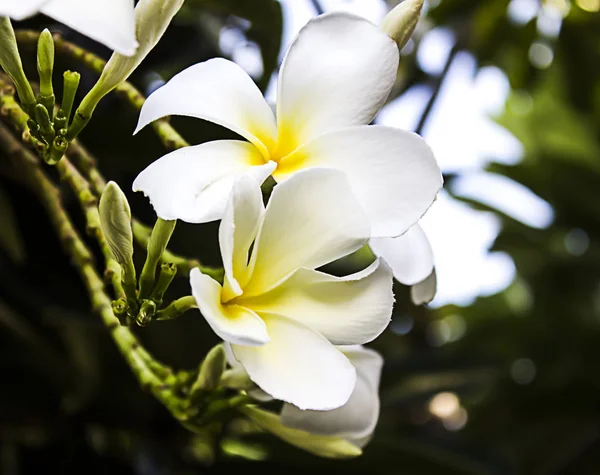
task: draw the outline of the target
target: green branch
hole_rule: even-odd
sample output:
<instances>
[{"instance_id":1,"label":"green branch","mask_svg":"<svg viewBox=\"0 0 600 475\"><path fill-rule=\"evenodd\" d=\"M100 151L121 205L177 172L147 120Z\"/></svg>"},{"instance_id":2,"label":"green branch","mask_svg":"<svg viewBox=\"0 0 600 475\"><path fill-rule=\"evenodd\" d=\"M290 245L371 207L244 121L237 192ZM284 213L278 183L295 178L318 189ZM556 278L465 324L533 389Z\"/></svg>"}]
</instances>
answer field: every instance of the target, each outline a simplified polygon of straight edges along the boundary
<instances>
[{"instance_id":1,"label":"green branch","mask_svg":"<svg viewBox=\"0 0 600 475\"><path fill-rule=\"evenodd\" d=\"M63 54L71 57L80 62L94 72L101 74L107 62L97 56L74 44L65 40L58 34L53 34L54 46L57 54ZM184 147L189 145L185 139L170 125L167 119L160 119L152 123L152 125L162 143L167 149L172 150ZM130 82L124 82L115 89L116 94L125 99L137 110L140 110L146 98ZM39 36L39 32L28 30L19 30L15 32L17 42L25 46L36 47Z\"/></svg>"}]
</instances>

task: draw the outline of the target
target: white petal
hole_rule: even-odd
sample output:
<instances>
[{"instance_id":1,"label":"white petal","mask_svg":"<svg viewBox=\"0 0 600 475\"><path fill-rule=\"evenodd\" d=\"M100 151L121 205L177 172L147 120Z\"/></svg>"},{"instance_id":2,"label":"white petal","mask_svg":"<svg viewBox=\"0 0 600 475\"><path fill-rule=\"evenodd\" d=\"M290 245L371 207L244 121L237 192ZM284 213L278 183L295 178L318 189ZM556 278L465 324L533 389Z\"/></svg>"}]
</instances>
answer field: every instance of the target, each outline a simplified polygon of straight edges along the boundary
<instances>
[{"instance_id":1,"label":"white petal","mask_svg":"<svg viewBox=\"0 0 600 475\"><path fill-rule=\"evenodd\" d=\"M376 352L363 347L343 348L344 353L355 367L357 372L357 379L356 386L348 402L340 408L327 412L307 410L303 411L290 404L284 404L281 414L282 425L316 434L341 436L361 447L365 445L376 426L378 420L380 405L378 391L383 358Z\"/></svg>"},{"instance_id":2,"label":"white petal","mask_svg":"<svg viewBox=\"0 0 600 475\"><path fill-rule=\"evenodd\" d=\"M194 65L176 75L147 99L143 106L135 133L152 121L168 115L180 115L200 118L227 127L247 139L260 149L264 156L267 156L267 148L272 147L276 139L276 125L273 113L256 85L240 66L230 61L220 58L216 58Z\"/></svg>"},{"instance_id":3,"label":"white petal","mask_svg":"<svg viewBox=\"0 0 600 475\"><path fill-rule=\"evenodd\" d=\"M419 305L426 304L432 301L435 296L437 289L437 281L435 268L430 275L424 280L416 284L411 287L411 299L415 305Z\"/></svg>"},{"instance_id":4,"label":"white petal","mask_svg":"<svg viewBox=\"0 0 600 475\"><path fill-rule=\"evenodd\" d=\"M398 237L392 238L372 238L369 242L371 249L375 255L384 259L391 267L395 278L400 282L406 285L412 285L422 281L430 275L434 266L432 249L427 237L419 225L415 224L404 234Z\"/></svg>"},{"instance_id":5,"label":"white petal","mask_svg":"<svg viewBox=\"0 0 600 475\"><path fill-rule=\"evenodd\" d=\"M376 338L387 326L391 317L394 299L392 291L392 274L390 268L383 262L378 260L366 269L358 273L340 278L310 269L299 269L283 282L268 293L245 300L242 295L239 303L259 313L264 312L280 314L303 323L321 334L334 344L363 344Z\"/></svg>"},{"instance_id":6,"label":"white petal","mask_svg":"<svg viewBox=\"0 0 600 475\"><path fill-rule=\"evenodd\" d=\"M320 169L300 171L287 181L275 187L267 206L264 219L256 240L252 257L253 273L248 285L244 290L244 295L255 295L265 292L298 268L304 267L313 269L331 262L360 248L370 234L370 228L367 217L352 191L344 174L336 170Z\"/></svg>"},{"instance_id":7,"label":"white petal","mask_svg":"<svg viewBox=\"0 0 600 475\"><path fill-rule=\"evenodd\" d=\"M396 43L377 27L365 19L346 13L338 12L319 16L311 20L300 32L291 45L285 57L279 77L279 86L277 102L277 116L280 135L284 138L291 137L297 147L323 133L352 125L368 124L385 102L396 79L399 55Z\"/></svg>"},{"instance_id":8,"label":"white petal","mask_svg":"<svg viewBox=\"0 0 600 475\"><path fill-rule=\"evenodd\" d=\"M362 451L356 446L350 442L339 437L325 436L320 436L303 431L286 427L282 425L279 416L269 411L266 411L254 406L245 406L240 408L240 411L246 415L264 430L270 432L276 436L290 444L322 457L333 458L348 458L360 456Z\"/></svg>"},{"instance_id":9,"label":"white petal","mask_svg":"<svg viewBox=\"0 0 600 475\"><path fill-rule=\"evenodd\" d=\"M227 342L245 345L262 345L270 340L264 321L250 310L236 305L222 306L221 301L221 285L210 277L202 274L198 268L194 268L190 273L190 283L192 292L200 311L215 333L221 338Z\"/></svg>"},{"instance_id":10,"label":"white petal","mask_svg":"<svg viewBox=\"0 0 600 475\"><path fill-rule=\"evenodd\" d=\"M233 352L237 360L241 362L251 379L263 390L275 398L295 405L304 409L328 410L339 407L347 402L354 389L356 381L356 371L346 356L319 334L307 327L291 319L272 314L261 314L266 324L271 341L260 347L241 346L236 344L232 345Z\"/></svg>"},{"instance_id":11,"label":"white petal","mask_svg":"<svg viewBox=\"0 0 600 475\"><path fill-rule=\"evenodd\" d=\"M37 13L44 3L48 3L48 0L2 0L0 4L0 16L7 16L15 20L20 21Z\"/></svg>"},{"instance_id":12,"label":"white petal","mask_svg":"<svg viewBox=\"0 0 600 475\"><path fill-rule=\"evenodd\" d=\"M138 45L136 40L135 27L134 0L51 0L41 8L41 12L119 53L128 56L133 55Z\"/></svg>"},{"instance_id":13,"label":"white petal","mask_svg":"<svg viewBox=\"0 0 600 475\"><path fill-rule=\"evenodd\" d=\"M313 167L329 167L345 171L356 194L363 205L371 221L373 237L392 237L401 235L421 217L433 202L443 183L441 172L430 148L421 137L416 134L393 128L373 125L353 127L333 132L316 139L282 161L273 176L279 180L300 168Z\"/></svg>"},{"instance_id":14,"label":"white petal","mask_svg":"<svg viewBox=\"0 0 600 475\"><path fill-rule=\"evenodd\" d=\"M264 207L260 183L250 176L243 176L236 180L219 228L219 240L222 259L225 273L223 301L227 301L243 293L242 288L247 282L249 276L248 267L249 250L255 239L264 214Z\"/></svg>"},{"instance_id":15,"label":"white petal","mask_svg":"<svg viewBox=\"0 0 600 475\"><path fill-rule=\"evenodd\" d=\"M257 149L250 143L232 140L208 142L200 145L181 148L168 154L153 163L140 173L133 183L133 190L143 192L150 200L158 216L167 220L179 219L192 223L208 222L222 218L235 178L248 173L260 184L268 177L276 166L273 162L265 163Z\"/></svg>"}]
</instances>

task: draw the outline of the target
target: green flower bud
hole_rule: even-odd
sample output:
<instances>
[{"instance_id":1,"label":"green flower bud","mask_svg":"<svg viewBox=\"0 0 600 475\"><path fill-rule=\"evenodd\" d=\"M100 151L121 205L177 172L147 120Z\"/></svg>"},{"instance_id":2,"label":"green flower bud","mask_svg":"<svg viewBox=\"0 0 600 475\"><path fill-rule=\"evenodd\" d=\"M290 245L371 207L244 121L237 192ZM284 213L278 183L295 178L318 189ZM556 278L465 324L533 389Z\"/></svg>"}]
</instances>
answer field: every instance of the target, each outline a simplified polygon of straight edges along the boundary
<instances>
[{"instance_id":1,"label":"green flower bud","mask_svg":"<svg viewBox=\"0 0 600 475\"><path fill-rule=\"evenodd\" d=\"M40 80L40 97L54 97L52 79L55 52L53 39L52 35L48 29L44 29L40 35L38 40L37 61L37 67Z\"/></svg>"},{"instance_id":2,"label":"green flower bud","mask_svg":"<svg viewBox=\"0 0 600 475\"><path fill-rule=\"evenodd\" d=\"M107 185L101 197L99 205L100 222L101 228L112 254L117 262L125 269L129 266L132 261L133 255L133 235L131 225L131 211L127 200L124 194L120 188L116 183L111 181Z\"/></svg>"},{"instance_id":3,"label":"green flower bud","mask_svg":"<svg viewBox=\"0 0 600 475\"><path fill-rule=\"evenodd\" d=\"M211 349L200 366L200 370L198 376L191 389L190 394L192 398L197 394L201 392L215 390L218 386L226 366L226 355L222 344L219 344Z\"/></svg>"},{"instance_id":4,"label":"green flower bud","mask_svg":"<svg viewBox=\"0 0 600 475\"><path fill-rule=\"evenodd\" d=\"M0 65L2 68L11 79L15 85L20 100L26 110L31 114L33 106L37 103L33 91L24 71L19 53L13 28L8 17L0 17Z\"/></svg>"},{"instance_id":5,"label":"green flower bud","mask_svg":"<svg viewBox=\"0 0 600 475\"><path fill-rule=\"evenodd\" d=\"M412 35L415 29L419 19L423 4L423 0L404 0L386 15L380 24L380 28L397 43L399 50L404 47Z\"/></svg>"},{"instance_id":6,"label":"green flower bud","mask_svg":"<svg viewBox=\"0 0 600 475\"><path fill-rule=\"evenodd\" d=\"M67 123L69 122L73 105L75 100L76 93L79 86L81 75L77 72L65 71L63 75L64 82L63 93L63 98L61 106L62 113L66 118Z\"/></svg>"},{"instance_id":7,"label":"green flower bud","mask_svg":"<svg viewBox=\"0 0 600 475\"><path fill-rule=\"evenodd\" d=\"M362 454L362 450L348 441L340 437L334 436L314 434L301 430L289 428L282 425L278 415L271 412L260 409L254 406L243 406L239 410L264 430L269 432L290 444L322 457L342 459L356 457Z\"/></svg>"}]
</instances>

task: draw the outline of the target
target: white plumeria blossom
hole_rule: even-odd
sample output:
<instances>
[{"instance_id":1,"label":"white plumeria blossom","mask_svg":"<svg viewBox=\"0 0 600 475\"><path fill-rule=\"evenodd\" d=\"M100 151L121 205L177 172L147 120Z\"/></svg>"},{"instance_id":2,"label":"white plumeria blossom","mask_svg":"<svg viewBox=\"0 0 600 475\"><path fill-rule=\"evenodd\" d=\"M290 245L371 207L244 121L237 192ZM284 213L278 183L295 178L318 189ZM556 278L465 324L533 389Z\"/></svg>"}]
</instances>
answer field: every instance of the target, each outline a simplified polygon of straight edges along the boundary
<instances>
[{"instance_id":1,"label":"white plumeria blossom","mask_svg":"<svg viewBox=\"0 0 600 475\"><path fill-rule=\"evenodd\" d=\"M370 439L375 429L379 416L380 404L378 392L383 359L376 351L360 346L339 347L348 358L356 370L357 376L356 386L350 398L346 404L336 409L329 411L300 410L296 406L289 404L284 404L280 416L281 423L285 426L315 434L341 437L359 448L364 447Z\"/></svg>"},{"instance_id":2,"label":"white plumeria blossom","mask_svg":"<svg viewBox=\"0 0 600 475\"><path fill-rule=\"evenodd\" d=\"M279 76L276 117L251 78L235 63L219 58L194 65L178 74L149 97L142 109L136 132L153 121L168 115L190 116L214 122L232 130L249 141L219 141L188 147L169 153L146 168L135 180L133 189L147 194L159 217L197 223L219 219L223 214L235 176L251 174L260 181L271 175L280 183L304 169L329 168L343 171L347 176L355 196L369 218L372 238L395 238L407 232L429 208L442 185L442 175L431 150L420 136L400 129L369 124L386 100L395 81L399 58L398 46L390 37L366 19L338 11L314 18L302 29L287 51ZM402 249L405 241L415 241L409 236L387 244L381 241L375 246L391 254L395 244ZM429 274L421 269L411 270L410 282ZM399 259L386 257L392 265Z\"/></svg>"},{"instance_id":3,"label":"white plumeria blossom","mask_svg":"<svg viewBox=\"0 0 600 475\"><path fill-rule=\"evenodd\" d=\"M190 274L192 293L202 314L217 335L230 344L233 353L255 384L274 398L291 403L302 409L330 410L344 405L354 391L357 373L346 356L333 345L361 345L376 338L389 323L393 305L392 272L384 261L378 260L362 271L346 277L336 277L314 270L355 251L365 244L370 234L369 221L357 200L344 173L329 169L302 170L275 188L265 209L261 192L254 177L242 175L234 184L219 230L219 240L225 273L223 286L196 268Z\"/></svg>"},{"instance_id":4,"label":"white plumeria blossom","mask_svg":"<svg viewBox=\"0 0 600 475\"><path fill-rule=\"evenodd\" d=\"M134 0L0 0L0 16L7 16L18 21L39 13L46 15L60 22L123 55L130 56L134 54L138 45L135 34Z\"/></svg>"}]
</instances>

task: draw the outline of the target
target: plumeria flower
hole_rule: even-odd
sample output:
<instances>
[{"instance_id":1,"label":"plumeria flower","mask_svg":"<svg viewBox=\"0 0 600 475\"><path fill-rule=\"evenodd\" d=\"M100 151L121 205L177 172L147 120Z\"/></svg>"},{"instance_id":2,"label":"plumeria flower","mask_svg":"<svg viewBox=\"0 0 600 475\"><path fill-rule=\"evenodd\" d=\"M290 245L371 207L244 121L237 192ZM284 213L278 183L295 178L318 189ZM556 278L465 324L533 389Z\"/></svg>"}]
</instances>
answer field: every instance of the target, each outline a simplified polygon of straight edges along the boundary
<instances>
[{"instance_id":1,"label":"plumeria flower","mask_svg":"<svg viewBox=\"0 0 600 475\"><path fill-rule=\"evenodd\" d=\"M346 277L334 277L315 269L353 252L365 244L370 234L368 219L355 197L344 173L328 169L302 170L275 188L265 210L260 189L253 177L243 176L236 180L219 229L219 240L225 274L223 286L196 268L190 274L192 293L202 314L217 335L231 345L232 352L256 385L274 398L291 403L302 409L330 410L345 405L355 388L356 371L346 356L334 346L363 344L376 338L390 322L393 302L391 269L380 259L362 271Z\"/></svg>"},{"instance_id":2,"label":"plumeria flower","mask_svg":"<svg viewBox=\"0 0 600 475\"><path fill-rule=\"evenodd\" d=\"M378 394L383 358L375 351L359 345L338 347L355 367L357 378L355 388L348 402L339 408L327 411L301 410L288 402L283 405L278 419L266 415L265 411L253 410L248 415L266 430L285 436L288 442L317 454L331 457L359 455L362 449L369 441L375 429L379 417L380 403ZM230 346L226 344L225 348L228 362L232 369L227 371L244 374L243 368L233 355ZM267 402L272 399L268 394L256 389L250 389L247 394L261 402ZM319 439L317 446L312 439L316 436L324 436L329 438ZM287 432L285 428L294 430L299 432ZM340 443L339 438L343 439L347 444Z\"/></svg>"},{"instance_id":3,"label":"plumeria flower","mask_svg":"<svg viewBox=\"0 0 600 475\"><path fill-rule=\"evenodd\" d=\"M271 174L279 184L304 169L329 168L340 170L346 174L356 197L368 216L373 238L394 238L408 231L428 209L442 185L440 170L430 149L419 135L394 128L369 124L386 100L395 81L399 57L397 44L383 31L365 19L346 13L339 12L322 15L311 20L300 32L287 51L279 76L276 117L251 78L235 63L219 58L194 65L173 77L167 84L152 94L143 106L136 132L156 119L169 115L183 115L207 120L227 127L246 139L211 142L174 151L153 163L138 176L134 183L134 190L144 192L150 199L159 217L197 223L221 219L235 176L250 174L261 182ZM381 243L375 248L384 248L389 254L394 246ZM418 277L425 278L428 273L421 270Z\"/></svg>"},{"instance_id":4,"label":"plumeria flower","mask_svg":"<svg viewBox=\"0 0 600 475\"><path fill-rule=\"evenodd\" d=\"M379 416L380 403L379 398L379 387L383 358L375 351L355 344L355 346L339 347L356 369L357 379L355 388L350 398L346 404L336 409L329 411L300 410L296 406L284 403L280 416L281 423L285 426L315 434L341 437L359 448L363 448L369 441L375 429Z\"/></svg>"},{"instance_id":5,"label":"plumeria flower","mask_svg":"<svg viewBox=\"0 0 600 475\"><path fill-rule=\"evenodd\" d=\"M134 10L134 0L1 0L0 5L0 16L7 16L18 21L39 13L46 15L126 56L130 56L134 54L138 45L136 40Z\"/></svg>"}]
</instances>

